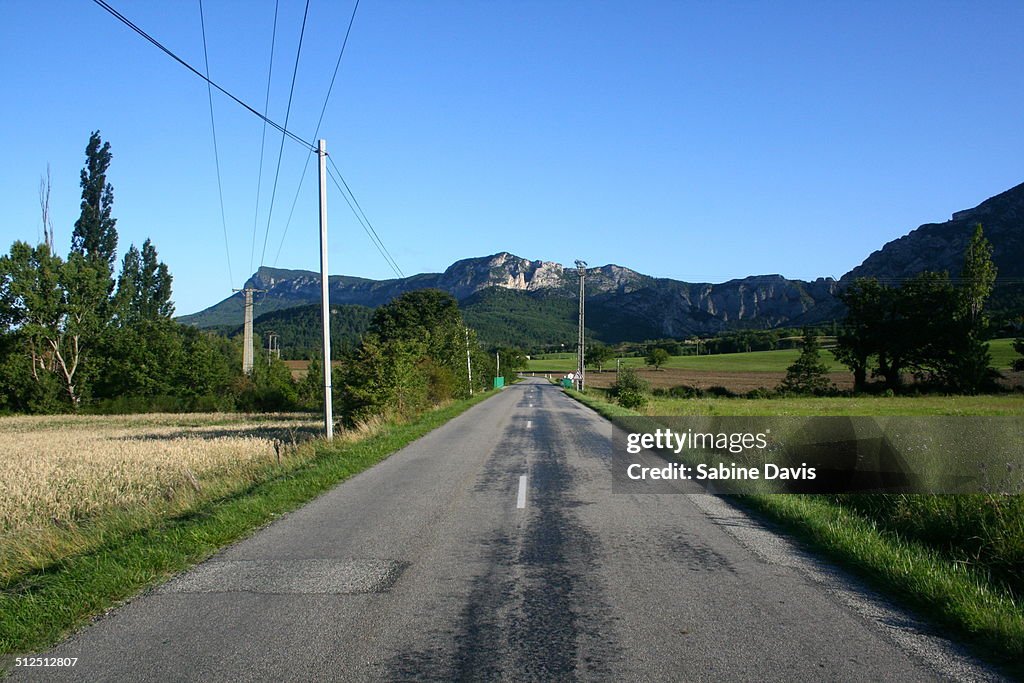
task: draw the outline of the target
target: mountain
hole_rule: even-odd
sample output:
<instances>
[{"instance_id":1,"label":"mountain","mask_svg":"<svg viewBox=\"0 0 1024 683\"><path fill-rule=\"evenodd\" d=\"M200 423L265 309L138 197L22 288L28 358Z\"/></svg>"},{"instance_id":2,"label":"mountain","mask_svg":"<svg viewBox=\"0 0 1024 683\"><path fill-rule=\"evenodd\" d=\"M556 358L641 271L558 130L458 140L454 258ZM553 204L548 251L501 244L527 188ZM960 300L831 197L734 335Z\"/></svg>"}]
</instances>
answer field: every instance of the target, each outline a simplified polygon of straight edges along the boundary
<instances>
[{"instance_id":1,"label":"mountain","mask_svg":"<svg viewBox=\"0 0 1024 683\"><path fill-rule=\"evenodd\" d=\"M982 224L985 236L993 245L993 261L998 270L996 285L988 308L1003 317L1019 315L1024 308L1024 202L1024 182L981 203L976 208L955 212L947 222L924 224L906 235L886 244L841 278L840 283L844 286L858 277L873 277L890 284L897 284L925 270L946 271L955 279L960 275L965 249L978 223Z\"/></svg>"},{"instance_id":2,"label":"mountain","mask_svg":"<svg viewBox=\"0 0 1024 683\"><path fill-rule=\"evenodd\" d=\"M705 336L732 329L796 326L834 320L844 315L836 292L857 277L875 277L886 282L899 282L923 270L946 270L958 276L965 246L979 221L992 244L999 277L991 308L1010 316L1024 309L1024 183L991 198L972 209L957 212L945 223L923 225L905 236L884 245L838 281L826 277L811 281L791 280L778 275L760 275L718 283L692 283L648 276L615 264L586 269L587 327L593 338L609 343L669 337ZM374 308L407 291L431 287L447 291L457 298L467 320L489 344L550 345L575 342L577 270L551 261L528 260L503 251L494 255L457 261L442 273L426 273L398 279L376 280L345 276L329 277L331 306L353 305ZM257 295L257 315L319 302L321 278L314 272L261 267L245 285L264 291ZM198 327L239 326L242 316L242 295L238 293L205 310L178 319Z\"/></svg>"},{"instance_id":3,"label":"mountain","mask_svg":"<svg viewBox=\"0 0 1024 683\"><path fill-rule=\"evenodd\" d=\"M599 339L607 342L712 333L736 327L773 327L800 317L820 303L833 300L836 283L831 278L808 282L789 280L779 275L750 277L719 284L683 282L644 275L616 264L587 269L588 326ZM378 306L407 291L431 287L452 293L473 323L485 325L503 339L521 338L528 328L531 340L542 336L554 343L572 341L576 322L577 270L554 262L532 261L502 251L492 256L460 260L441 273L421 274L405 278L378 281L344 276L329 277L331 305ZM320 295L320 277L313 272L260 268L245 285L264 291L256 296L257 315L317 302ZM242 315L242 295L238 293L208 309L179 319L183 323L204 327L238 325ZM532 317L535 325L524 327L523 322Z\"/></svg>"}]
</instances>

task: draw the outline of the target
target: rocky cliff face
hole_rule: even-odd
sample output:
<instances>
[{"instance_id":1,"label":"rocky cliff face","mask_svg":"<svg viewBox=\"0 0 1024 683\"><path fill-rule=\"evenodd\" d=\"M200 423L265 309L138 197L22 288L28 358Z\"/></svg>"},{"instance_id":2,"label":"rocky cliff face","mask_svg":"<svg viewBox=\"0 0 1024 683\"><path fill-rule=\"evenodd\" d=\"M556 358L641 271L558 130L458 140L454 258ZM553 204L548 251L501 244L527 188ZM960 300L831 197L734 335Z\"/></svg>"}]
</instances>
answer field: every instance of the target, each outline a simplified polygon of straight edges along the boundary
<instances>
[{"instance_id":1,"label":"rocky cliff face","mask_svg":"<svg viewBox=\"0 0 1024 683\"><path fill-rule=\"evenodd\" d=\"M693 284L667 279L656 279L615 264L587 269L586 287L595 323L618 321L626 328L621 338L707 334L738 326L768 327L788 322L833 296L835 283L828 279L811 283L788 280L778 275L752 277L719 284ZM447 291L461 301L490 288L508 289L527 296L576 298L578 283L577 269L553 262L526 259L504 252L487 257L466 259L456 262L443 273L423 274L401 279L379 281L341 276L330 277L331 303L378 306L407 291L431 287ZM263 312L319 301L320 277L314 272L262 268L248 280L246 285L266 291L257 297ZM237 323L242 310L240 293L202 312L182 318L183 322L203 326Z\"/></svg>"},{"instance_id":2,"label":"rocky cliff face","mask_svg":"<svg viewBox=\"0 0 1024 683\"><path fill-rule=\"evenodd\" d=\"M896 284L925 270L946 271L954 278L958 277L963 264L964 252L977 224L982 224L985 235L993 246L993 260L998 269L998 278L1004 282L1024 276L1024 183L983 202L975 208L956 212L951 219L943 223L924 224L906 235L888 243L872 254L860 265L841 278L843 285L858 277L874 277L882 281Z\"/></svg>"}]
</instances>

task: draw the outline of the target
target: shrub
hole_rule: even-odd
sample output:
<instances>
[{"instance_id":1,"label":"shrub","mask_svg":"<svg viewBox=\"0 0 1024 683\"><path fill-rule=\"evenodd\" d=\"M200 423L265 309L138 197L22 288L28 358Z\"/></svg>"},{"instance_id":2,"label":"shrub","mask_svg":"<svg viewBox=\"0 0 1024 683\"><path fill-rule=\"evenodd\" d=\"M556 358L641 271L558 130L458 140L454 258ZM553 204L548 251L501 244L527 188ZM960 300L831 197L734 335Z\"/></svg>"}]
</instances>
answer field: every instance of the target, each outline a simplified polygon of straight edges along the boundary
<instances>
[{"instance_id":1,"label":"shrub","mask_svg":"<svg viewBox=\"0 0 1024 683\"><path fill-rule=\"evenodd\" d=\"M676 398L701 398L704 394L703 390L698 388L686 385L680 385L670 388L668 391L669 396Z\"/></svg>"},{"instance_id":2,"label":"shrub","mask_svg":"<svg viewBox=\"0 0 1024 683\"><path fill-rule=\"evenodd\" d=\"M622 368L619 372L616 381L609 389L609 395L617 401L621 406L631 409L639 409L645 407L648 401L647 396L649 389L649 384L640 378L633 368Z\"/></svg>"}]
</instances>

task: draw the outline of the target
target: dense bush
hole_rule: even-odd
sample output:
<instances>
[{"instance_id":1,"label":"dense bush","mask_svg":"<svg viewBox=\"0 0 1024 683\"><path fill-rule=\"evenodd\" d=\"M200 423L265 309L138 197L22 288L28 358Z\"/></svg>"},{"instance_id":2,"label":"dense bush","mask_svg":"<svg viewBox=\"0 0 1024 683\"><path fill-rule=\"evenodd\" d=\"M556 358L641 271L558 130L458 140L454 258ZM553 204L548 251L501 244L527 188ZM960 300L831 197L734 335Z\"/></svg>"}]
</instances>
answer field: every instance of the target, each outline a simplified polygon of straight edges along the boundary
<instances>
[{"instance_id":1,"label":"dense bush","mask_svg":"<svg viewBox=\"0 0 1024 683\"><path fill-rule=\"evenodd\" d=\"M625 408L637 410L646 407L648 400L649 384L640 378L634 368L622 368L617 374L616 382L609 388L609 395Z\"/></svg>"}]
</instances>

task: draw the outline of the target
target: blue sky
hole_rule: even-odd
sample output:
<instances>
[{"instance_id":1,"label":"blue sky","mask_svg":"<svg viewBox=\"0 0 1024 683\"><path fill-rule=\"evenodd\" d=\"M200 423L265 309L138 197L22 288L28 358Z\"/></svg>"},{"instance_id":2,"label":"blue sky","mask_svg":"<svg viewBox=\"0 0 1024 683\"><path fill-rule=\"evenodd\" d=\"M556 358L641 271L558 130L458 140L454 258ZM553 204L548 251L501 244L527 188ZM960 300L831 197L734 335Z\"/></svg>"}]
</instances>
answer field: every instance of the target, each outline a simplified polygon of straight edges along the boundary
<instances>
[{"instance_id":1,"label":"blue sky","mask_svg":"<svg viewBox=\"0 0 1024 683\"><path fill-rule=\"evenodd\" d=\"M717 282L753 274L778 273L791 277L839 276L890 240L1024 181L1024 2L524 2L362 1L321 132L330 152L404 273L440 271L455 260L507 250L529 259L621 264L658 277ZM315 163L311 162L285 242L277 255L307 152L287 140L268 234L267 215L280 137L268 128L258 219L256 194L262 123L224 97L214 93L231 265L230 274L220 217L206 85L88 0L3 0L0 52L5 163L0 166L1 246L40 235L38 179L50 163L58 250L66 253L80 198L78 179L90 130L100 129L114 156L109 178L114 187L121 251L150 237L173 273L178 313L191 313L223 299L259 265L266 233L266 266L319 269ZM274 0L204 0L211 77L260 110L264 104ZM312 0L288 127L304 138L312 137L352 6L347 0ZM110 0L111 4L193 65L203 67L198 2ZM393 275L333 188L330 196L331 272L379 278ZM269 116L283 124L304 1L281 0Z\"/></svg>"}]
</instances>

